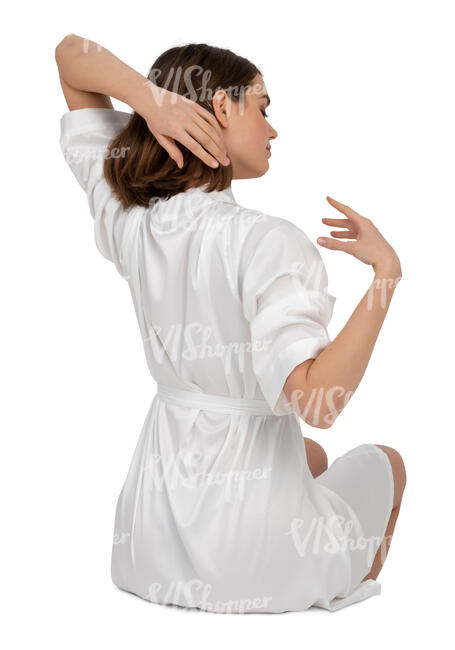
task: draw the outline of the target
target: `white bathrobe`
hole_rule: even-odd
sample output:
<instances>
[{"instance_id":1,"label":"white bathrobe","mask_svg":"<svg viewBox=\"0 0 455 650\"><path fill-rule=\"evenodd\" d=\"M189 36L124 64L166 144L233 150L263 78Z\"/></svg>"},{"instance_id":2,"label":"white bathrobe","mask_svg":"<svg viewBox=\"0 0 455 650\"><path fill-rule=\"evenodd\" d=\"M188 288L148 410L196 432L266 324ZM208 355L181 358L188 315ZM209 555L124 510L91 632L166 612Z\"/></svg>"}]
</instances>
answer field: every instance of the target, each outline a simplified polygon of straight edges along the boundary
<instances>
[{"instance_id":1,"label":"white bathrobe","mask_svg":"<svg viewBox=\"0 0 455 650\"><path fill-rule=\"evenodd\" d=\"M208 193L202 188L192 188L167 200L152 200L147 207L136 206L125 211L104 178L103 167L107 144L127 125L131 113L110 109L88 108L65 113L61 119L61 148L70 168L87 195L97 247L129 285L150 372L157 385L117 504L112 551L112 580L118 587L150 601L219 612L278 612L304 610L314 605L333 611L380 593L380 582L364 581L386 529L393 505L393 475L387 455L373 444L363 444L344 454L315 480L308 467L301 423L310 437L315 432L297 416L281 389L294 367L319 354L330 342L327 330L336 298L327 292L327 274L319 251L302 230L288 220L239 206L231 189Z\"/></svg>"}]
</instances>

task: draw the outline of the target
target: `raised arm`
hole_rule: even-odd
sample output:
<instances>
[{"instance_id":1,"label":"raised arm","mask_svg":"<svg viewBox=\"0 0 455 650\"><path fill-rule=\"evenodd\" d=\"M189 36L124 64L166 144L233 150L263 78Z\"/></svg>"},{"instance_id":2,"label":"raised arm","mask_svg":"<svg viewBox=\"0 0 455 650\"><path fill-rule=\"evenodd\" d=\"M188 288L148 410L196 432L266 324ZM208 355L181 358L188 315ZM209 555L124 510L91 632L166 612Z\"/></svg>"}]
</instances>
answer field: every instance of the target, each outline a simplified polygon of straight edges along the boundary
<instances>
[{"instance_id":1,"label":"raised arm","mask_svg":"<svg viewBox=\"0 0 455 650\"><path fill-rule=\"evenodd\" d=\"M218 166L218 160L225 165L229 164L226 154L227 150L224 144L220 127L215 117L208 111L191 100L164 88L159 88L145 77L120 60L111 52L97 43L70 33L56 47L55 56L62 88L69 110L75 110L85 108L113 108L110 97L113 97L129 105L144 118L153 134L170 156L181 167L183 163L183 157L174 140L180 142L205 163L212 167ZM200 117L205 118L202 125Z\"/></svg>"},{"instance_id":2,"label":"raised arm","mask_svg":"<svg viewBox=\"0 0 455 650\"><path fill-rule=\"evenodd\" d=\"M305 421L312 426L323 429L328 428L343 409L357 388L364 374L389 307L395 288L401 277L401 264L395 252L370 220L363 217L348 207L330 198L331 205L347 215L347 219L322 219L328 225L344 227L349 231L331 232L338 238L357 238L352 242L340 242L333 239L326 240L326 247L349 253L365 263L373 265L374 279L344 327L332 342L314 359L309 359L295 368L288 378L283 389L287 399L294 404Z\"/></svg>"}]
</instances>

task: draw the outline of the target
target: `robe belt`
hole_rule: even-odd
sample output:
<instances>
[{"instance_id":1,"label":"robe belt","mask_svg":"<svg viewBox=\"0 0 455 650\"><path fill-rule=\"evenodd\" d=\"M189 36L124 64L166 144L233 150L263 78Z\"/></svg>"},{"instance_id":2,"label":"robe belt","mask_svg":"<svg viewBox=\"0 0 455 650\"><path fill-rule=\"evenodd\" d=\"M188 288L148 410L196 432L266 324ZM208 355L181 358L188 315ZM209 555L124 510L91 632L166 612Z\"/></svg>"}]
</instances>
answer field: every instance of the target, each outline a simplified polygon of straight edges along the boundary
<instances>
[{"instance_id":1,"label":"robe belt","mask_svg":"<svg viewBox=\"0 0 455 650\"><path fill-rule=\"evenodd\" d=\"M274 415L268 403L264 400L231 397L187 390L173 387L158 383L157 388L157 395L163 400L168 403L198 409L236 415Z\"/></svg>"}]
</instances>

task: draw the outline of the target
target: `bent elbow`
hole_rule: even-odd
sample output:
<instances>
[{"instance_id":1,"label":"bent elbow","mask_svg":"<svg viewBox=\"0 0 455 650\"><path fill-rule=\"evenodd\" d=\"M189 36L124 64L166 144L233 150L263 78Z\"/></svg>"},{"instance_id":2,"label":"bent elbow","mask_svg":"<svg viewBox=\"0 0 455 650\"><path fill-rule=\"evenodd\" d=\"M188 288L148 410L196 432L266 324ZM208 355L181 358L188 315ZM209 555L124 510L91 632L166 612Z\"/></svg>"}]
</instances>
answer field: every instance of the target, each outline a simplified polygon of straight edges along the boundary
<instances>
[{"instance_id":1,"label":"bent elbow","mask_svg":"<svg viewBox=\"0 0 455 650\"><path fill-rule=\"evenodd\" d=\"M337 417L338 413L334 413L333 411L322 412L321 410L316 412L311 412L310 414L300 415L305 422L307 424L315 428L322 429L327 429L331 427L334 423Z\"/></svg>"},{"instance_id":2,"label":"bent elbow","mask_svg":"<svg viewBox=\"0 0 455 650\"><path fill-rule=\"evenodd\" d=\"M74 46L74 44L80 40L80 37L72 33L66 35L57 45L55 49L55 59L57 63L61 62L63 52L65 52L69 47Z\"/></svg>"},{"instance_id":3,"label":"bent elbow","mask_svg":"<svg viewBox=\"0 0 455 650\"><path fill-rule=\"evenodd\" d=\"M333 423L317 422L311 419L307 418L303 418L306 424L307 424L315 428L322 429L327 429L331 427Z\"/></svg>"},{"instance_id":4,"label":"bent elbow","mask_svg":"<svg viewBox=\"0 0 455 650\"><path fill-rule=\"evenodd\" d=\"M69 33L71 34L68 34L60 41L56 47L56 50L64 47L71 43L76 42L74 41L79 40L80 37L79 37L73 33Z\"/></svg>"},{"instance_id":5,"label":"bent elbow","mask_svg":"<svg viewBox=\"0 0 455 650\"><path fill-rule=\"evenodd\" d=\"M309 425L315 428L324 429L330 428L333 424L339 413L329 401L321 398L315 399L315 394L320 393L321 389L312 385L308 382L308 372L315 359L309 359L298 366L290 373L284 385L283 391L289 404L291 404L295 412Z\"/></svg>"}]
</instances>

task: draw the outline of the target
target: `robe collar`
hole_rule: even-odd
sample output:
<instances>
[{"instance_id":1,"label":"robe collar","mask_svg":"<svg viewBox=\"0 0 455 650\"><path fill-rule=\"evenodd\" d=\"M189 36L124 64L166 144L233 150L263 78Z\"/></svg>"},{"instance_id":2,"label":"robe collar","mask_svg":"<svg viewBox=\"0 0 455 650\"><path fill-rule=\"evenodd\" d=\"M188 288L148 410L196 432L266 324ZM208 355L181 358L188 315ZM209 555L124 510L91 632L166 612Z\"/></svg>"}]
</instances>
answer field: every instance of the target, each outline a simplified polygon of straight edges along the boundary
<instances>
[{"instance_id":1,"label":"robe collar","mask_svg":"<svg viewBox=\"0 0 455 650\"><path fill-rule=\"evenodd\" d=\"M214 190L210 192L206 191L208 184L198 187L191 188L183 193L185 194L196 193L208 196L217 201L236 205L235 204L237 203L232 190L231 186L225 189L220 191Z\"/></svg>"}]
</instances>

